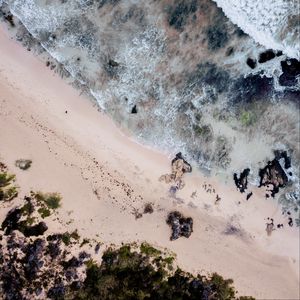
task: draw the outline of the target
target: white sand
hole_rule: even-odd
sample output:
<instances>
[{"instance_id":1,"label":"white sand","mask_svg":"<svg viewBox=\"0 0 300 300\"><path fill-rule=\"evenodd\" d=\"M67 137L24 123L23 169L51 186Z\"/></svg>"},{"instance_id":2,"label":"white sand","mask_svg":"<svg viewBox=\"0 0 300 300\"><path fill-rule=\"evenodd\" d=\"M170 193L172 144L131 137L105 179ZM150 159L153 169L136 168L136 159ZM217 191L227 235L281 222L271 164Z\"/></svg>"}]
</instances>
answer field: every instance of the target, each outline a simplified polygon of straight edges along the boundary
<instances>
[{"instance_id":1,"label":"white sand","mask_svg":"<svg viewBox=\"0 0 300 300\"><path fill-rule=\"evenodd\" d=\"M20 198L31 190L50 192L60 192L63 197L62 207L59 212L61 223L60 228L52 226L51 230L72 230L77 228L82 236L98 238L106 244L146 240L158 247L166 247L177 254L177 262L181 268L193 272L217 272L226 277L233 278L239 294L253 295L259 299L297 299L299 295L299 232L296 227L290 228L287 224L287 219L283 219L279 208L272 199L266 200L263 191L253 188L254 196L248 200L235 190L233 181L223 185L214 178L205 178L195 171L191 174L185 175L186 186L178 194L184 203L168 197L168 185L157 180L161 175L170 172L170 160L167 156L137 144L124 134L104 115L98 112L88 99L80 96L78 92L51 71L39 60L21 46L8 38L4 29L0 28L0 160L8 164L11 172L17 174L17 182L21 189ZM194 218L194 231L189 239L181 238L173 242L169 240L170 230L165 221L167 214L172 208ZM136 220L132 213L134 208L142 209L145 202L154 202L155 212ZM274 231L270 237L266 235L265 226L267 216L274 218L275 224L284 222L284 229ZM29 158L34 162L28 171L22 171L14 166L14 161L20 158ZM205 182L212 185L222 199L218 205L214 204L216 194L206 193L202 186ZM229 222L241 229L241 234L228 236L223 233ZM8 206L0 212L0 219L9 208ZM190 197L195 190L196 197Z\"/></svg>"}]
</instances>

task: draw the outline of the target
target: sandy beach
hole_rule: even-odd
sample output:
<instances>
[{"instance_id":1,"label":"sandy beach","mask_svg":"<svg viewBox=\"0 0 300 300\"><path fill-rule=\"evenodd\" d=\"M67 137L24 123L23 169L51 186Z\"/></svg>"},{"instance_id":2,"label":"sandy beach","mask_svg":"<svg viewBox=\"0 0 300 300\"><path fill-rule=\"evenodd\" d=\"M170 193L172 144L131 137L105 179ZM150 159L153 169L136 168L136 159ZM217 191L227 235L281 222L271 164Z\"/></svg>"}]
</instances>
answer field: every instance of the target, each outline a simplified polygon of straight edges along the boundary
<instances>
[{"instance_id":1,"label":"sandy beach","mask_svg":"<svg viewBox=\"0 0 300 300\"><path fill-rule=\"evenodd\" d=\"M265 199L263 190L251 187L253 195L248 201L236 189L233 181L221 182L216 178L206 178L194 168L192 173L184 175L185 187L176 194L176 198L169 195L170 185L159 181L160 176L170 172L170 161L174 157L166 153L160 153L137 143L126 134L122 133L104 113L99 111L93 103L47 67L43 61L11 39L1 24L0 32L0 125L2 129L0 133L0 160L7 164L11 173L16 174L18 184L22 189L20 199L31 191L58 192L63 196L62 206L59 210L59 226L50 224L50 231L77 229L82 236L101 239L104 245L146 241L160 248L166 248L175 253L177 257L176 263L184 270L194 273L217 272L226 278L232 278L240 295L250 295L260 299L299 299L299 228L288 226L279 206L273 199ZM194 219L194 231L189 239L181 238L175 241L170 241L170 229L166 223L166 215L173 210L177 210ZM269 237L265 230L268 217L284 225L284 229L276 229ZM134 210L143 210L144 205L149 202L154 204L154 212L136 220ZM21 158L32 159L32 167L26 171L19 170L14 164L15 160ZM237 234L225 234L227 226L233 226L238 229ZM14 204L10 203L0 213L0 220ZM214 204L217 193L221 198L220 203ZM211 185L211 193L206 191L205 185Z\"/></svg>"}]
</instances>

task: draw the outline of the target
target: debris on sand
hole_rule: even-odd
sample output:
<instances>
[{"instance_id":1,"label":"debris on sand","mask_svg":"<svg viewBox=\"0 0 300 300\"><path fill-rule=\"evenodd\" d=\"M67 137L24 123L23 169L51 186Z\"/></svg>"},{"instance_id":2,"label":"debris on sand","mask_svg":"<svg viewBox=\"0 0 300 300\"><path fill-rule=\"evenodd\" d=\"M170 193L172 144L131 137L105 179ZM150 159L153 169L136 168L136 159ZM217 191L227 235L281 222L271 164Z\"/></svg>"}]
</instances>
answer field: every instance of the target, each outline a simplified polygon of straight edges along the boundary
<instances>
[{"instance_id":1,"label":"debris on sand","mask_svg":"<svg viewBox=\"0 0 300 300\"><path fill-rule=\"evenodd\" d=\"M169 226L170 226L172 230L172 234L170 238L171 241L177 239L182 236L188 238L189 238L191 234L193 231L193 219L190 217L185 218L181 213L177 211L174 211L169 213L166 221Z\"/></svg>"},{"instance_id":2,"label":"debris on sand","mask_svg":"<svg viewBox=\"0 0 300 300\"><path fill-rule=\"evenodd\" d=\"M192 172L192 168L190 164L184 159L180 151L179 153L177 153L171 164L172 168L172 173L163 175L159 178L160 181L164 181L167 183L175 183L175 187L178 189L182 189L183 188L185 184L182 178L185 173L189 173Z\"/></svg>"},{"instance_id":3,"label":"debris on sand","mask_svg":"<svg viewBox=\"0 0 300 300\"><path fill-rule=\"evenodd\" d=\"M221 198L217 193L216 197L215 204L220 203L218 202L222 199Z\"/></svg>"},{"instance_id":4,"label":"debris on sand","mask_svg":"<svg viewBox=\"0 0 300 300\"><path fill-rule=\"evenodd\" d=\"M268 236L269 236L273 233L271 232L275 230L274 221L273 219L269 219L272 221L270 223L266 223L266 231Z\"/></svg>"},{"instance_id":5,"label":"debris on sand","mask_svg":"<svg viewBox=\"0 0 300 300\"><path fill-rule=\"evenodd\" d=\"M20 159L15 161L15 166L21 169L22 170L26 170L30 168L32 163L32 161L27 159Z\"/></svg>"},{"instance_id":6,"label":"debris on sand","mask_svg":"<svg viewBox=\"0 0 300 300\"><path fill-rule=\"evenodd\" d=\"M146 203L144 207L144 214L148 214L146 213L151 214L152 214L154 210L153 207L152 203Z\"/></svg>"},{"instance_id":7,"label":"debris on sand","mask_svg":"<svg viewBox=\"0 0 300 300\"><path fill-rule=\"evenodd\" d=\"M133 208L133 212L132 213L135 217L136 220L142 218L143 214L136 208Z\"/></svg>"}]
</instances>

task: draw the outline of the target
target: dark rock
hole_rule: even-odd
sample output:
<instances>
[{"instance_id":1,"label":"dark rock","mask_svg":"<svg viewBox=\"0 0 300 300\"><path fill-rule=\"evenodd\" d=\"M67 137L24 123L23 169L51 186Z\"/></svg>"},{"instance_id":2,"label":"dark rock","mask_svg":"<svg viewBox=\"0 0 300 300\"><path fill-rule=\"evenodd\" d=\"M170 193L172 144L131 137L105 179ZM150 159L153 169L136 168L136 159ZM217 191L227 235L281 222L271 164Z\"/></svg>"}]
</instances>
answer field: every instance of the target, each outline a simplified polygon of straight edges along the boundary
<instances>
[{"instance_id":1,"label":"dark rock","mask_svg":"<svg viewBox=\"0 0 300 300\"><path fill-rule=\"evenodd\" d=\"M234 52L234 48L232 47L228 47L228 49L226 51L226 56L229 56L233 54Z\"/></svg>"},{"instance_id":2,"label":"dark rock","mask_svg":"<svg viewBox=\"0 0 300 300\"><path fill-rule=\"evenodd\" d=\"M284 167L285 169L289 169L291 166L291 158L288 156L287 151L282 151L276 150L275 152L274 150L275 157L278 161L283 158L284 160Z\"/></svg>"},{"instance_id":3,"label":"dark rock","mask_svg":"<svg viewBox=\"0 0 300 300\"><path fill-rule=\"evenodd\" d=\"M82 262L87 259L90 258L90 254L86 253L88 252L83 251L79 253L78 257L80 261L81 262Z\"/></svg>"},{"instance_id":4,"label":"dark rock","mask_svg":"<svg viewBox=\"0 0 300 300\"><path fill-rule=\"evenodd\" d=\"M237 27L234 33L240 38L242 37L246 37L247 35L241 28Z\"/></svg>"},{"instance_id":5,"label":"dark rock","mask_svg":"<svg viewBox=\"0 0 300 300\"><path fill-rule=\"evenodd\" d=\"M131 113L133 114L137 114L137 107L135 104L132 108Z\"/></svg>"},{"instance_id":6,"label":"dark rock","mask_svg":"<svg viewBox=\"0 0 300 300\"><path fill-rule=\"evenodd\" d=\"M296 59L288 59L286 60L281 62L282 73L279 78L279 84L283 86L295 86L297 83L297 78L300 74L300 61Z\"/></svg>"},{"instance_id":7,"label":"dark rock","mask_svg":"<svg viewBox=\"0 0 300 300\"><path fill-rule=\"evenodd\" d=\"M169 212L166 222L171 227L172 231L172 236L171 234L170 241L175 240L182 236L186 237L186 238L190 237L190 236L193 231L193 221L191 217L185 218L179 211Z\"/></svg>"},{"instance_id":8,"label":"dark rock","mask_svg":"<svg viewBox=\"0 0 300 300\"><path fill-rule=\"evenodd\" d=\"M101 246L99 242L95 247L95 254L99 254L98 253L100 249L100 245Z\"/></svg>"},{"instance_id":9,"label":"dark rock","mask_svg":"<svg viewBox=\"0 0 300 300\"><path fill-rule=\"evenodd\" d=\"M187 74L187 82L188 90L192 84L196 88L202 89L206 84L215 88L217 93L225 92L228 90L230 81L230 75L228 72L214 64L209 62L204 62L206 63L201 63L197 64L196 68L189 74Z\"/></svg>"},{"instance_id":10,"label":"dark rock","mask_svg":"<svg viewBox=\"0 0 300 300\"><path fill-rule=\"evenodd\" d=\"M291 227L293 227L293 220L290 216L288 220L288 225Z\"/></svg>"},{"instance_id":11,"label":"dark rock","mask_svg":"<svg viewBox=\"0 0 300 300\"><path fill-rule=\"evenodd\" d=\"M247 200L251 199L249 198L254 194L251 192L247 194L246 199Z\"/></svg>"},{"instance_id":12,"label":"dark rock","mask_svg":"<svg viewBox=\"0 0 300 300\"><path fill-rule=\"evenodd\" d=\"M248 184L248 178L247 178L250 172L250 169L248 168L246 169L244 169L242 173L241 173L239 177L238 177L237 173L234 173L233 178L236 186L242 194L243 193L244 193L247 188Z\"/></svg>"},{"instance_id":13,"label":"dark rock","mask_svg":"<svg viewBox=\"0 0 300 300\"><path fill-rule=\"evenodd\" d=\"M191 173L192 171L192 167L183 157L181 152L177 153L175 157L172 161L171 163L172 165L178 160L183 160L184 164L182 171L184 173Z\"/></svg>"},{"instance_id":14,"label":"dark rock","mask_svg":"<svg viewBox=\"0 0 300 300\"><path fill-rule=\"evenodd\" d=\"M49 230L48 229L48 227L45 222L39 222L38 224L31 226L26 226L22 227L23 223L21 221L19 228L19 229L26 237L35 236L43 235L45 231Z\"/></svg>"},{"instance_id":15,"label":"dark rock","mask_svg":"<svg viewBox=\"0 0 300 300\"><path fill-rule=\"evenodd\" d=\"M269 78L263 75L259 74L251 75L246 77L242 76L235 81L231 89L233 105L237 103L248 103L257 100L265 99L269 95L270 95L273 90L273 78ZM227 79L228 80L229 76Z\"/></svg>"},{"instance_id":16,"label":"dark rock","mask_svg":"<svg viewBox=\"0 0 300 300\"><path fill-rule=\"evenodd\" d=\"M259 186L266 186L271 185L272 187L271 192L271 196L274 197L276 193L280 192L279 191L279 188L286 186L287 182L288 182L288 178L285 172L281 166L277 158L272 159L274 160L268 162L267 164L264 168L259 170L260 184Z\"/></svg>"},{"instance_id":17,"label":"dark rock","mask_svg":"<svg viewBox=\"0 0 300 300\"><path fill-rule=\"evenodd\" d=\"M275 58L275 54L273 50L269 49L264 52L260 53L258 61L260 63L264 63Z\"/></svg>"},{"instance_id":18,"label":"dark rock","mask_svg":"<svg viewBox=\"0 0 300 300\"><path fill-rule=\"evenodd\" d=\"M5 229L5 235L6 235L10 234L13 230L17 230L18 228L18 223L21 217L22 217L22 213L21 209L17 208L14 208L7 213L6 217L2 223L1 228L4 232Z\"/></svg>"},{"instance_id":19,"label":"dark rock","mask_svg":"<svg viewBox=\"0 0 300 300\"><path fill-rule=\"evenodd\" d=\"M249 58L248 58L246 62L248 66L252 69L254 69L256 67L257 63L255 59Z\"/></svg>"},{"instance_id":20,"label":"dark rock","mask_svg":"<svg viewBox=\"0 0 300 300\"><path fill-rule=\"evenodd\" d=\"M60 243L58 242L49 242L48 246L47 247L47 254L49 254L52 259L53 259L57 257L61 254Z\"/></svg>"},{"instance_id":21,"label":"dark rock","mask_svg":"<svg viewBox=\"0 0 300 300\"><path fill-rule=\"evenodd\" d=\"M61 283L54 286L55 287L50 288L47 294L47 298L48 297L51 299L63 299L63 297L65 293L65 288L63 284L64 283Z\"/></svg>"},{"instance_id":22,"label":"dark rock","mask_svg":"<svg viewBox=\"0 0 300 300\"><path fill-rule=\"evenodd\" d=\"M79 267L84 263L74 256L70 259L70 260L62 262L62 266L63 264L64 269L73 268L77 268Z\"/></svg>"},{"instance_id":23,"label":"dark rock","mask_svg":"<svg viewBox=\"0 0 300 300\"><path fill-rule=\"evenodd\" d=\"M148 214L146 213L152 214L154 210L153 209L152 203L149 203L145 204L144 210L144 214Z\"/></svg>"},{"instance_id":24,"label":"dark rock","mask_svg":"<svg viewBox=\"0 0 300 300\"><path fill-rule=\"evenodd\" d=\"M48 235L46 239L48 240L46 241L58 241L62 240L63 234L51 234L53 235Z\"/></svg>"},{"instance_id":25,"label":"dark rock","mask_svg":"<svg viewBox=\"0 0 300 300\"><path fill-rule=\"evenodd\" d=\"M108 63L109 66L114 67L118 67L119 65L120 64L115 61L111 59L110 59Z\"/></svg>"},{"instance_id":26,"label":"dark rock","mask_svg":"<svg viewBox=\"0 0 300 300\"><path fill-rule=\"evenodd\" d=\"M27 280L32 280L36 278L39 270L40 270L43 265L41 259L45 245L45 241L44 240L39 238L35 240L32 244L29 244L25 247L24 252L25 256L22 261L22 262L24 266L24 274Z\"/></svg>"}]
</instances>

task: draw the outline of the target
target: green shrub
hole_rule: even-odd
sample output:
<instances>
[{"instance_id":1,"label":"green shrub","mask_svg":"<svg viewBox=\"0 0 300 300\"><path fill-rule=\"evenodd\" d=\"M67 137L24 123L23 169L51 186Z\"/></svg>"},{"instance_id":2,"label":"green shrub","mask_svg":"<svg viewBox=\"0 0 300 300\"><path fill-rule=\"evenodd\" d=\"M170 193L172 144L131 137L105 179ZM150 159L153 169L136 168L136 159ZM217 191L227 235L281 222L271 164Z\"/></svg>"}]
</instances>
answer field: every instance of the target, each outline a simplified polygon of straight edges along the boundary
<instances>
[{"instance_id":1,"label":"green shrub","mask_svg":"<svg viewBox=\"0 0 300 300\"><path fill-rule=\"evenodd\" d=\"M43 206L44 204L46 205L48 209L50 209L54 210L60 207L61 196L57 193L42 193L40 192L35 194L35 197L39 204L39 205Z\"/></svg>"},{"instance_id":2,"label":"green shrub","mask_svg":"<svg viewBox=\"0 0 300 300\"><path fill-rule=\"evenodd\" d=\"M141 253L142 253L149 256L157 256L161 254L161 251L157 249L156 249L147 243L145 243L145 242L141 244L140 249Z\"/></svg>"},{"instance_id":3,"label":"green shrub","mask_svg":"<svg viewBox=\"0 0 300 300\"><path fill-rule=\"evenodd\" d=\"M256 118L255 114L249 111L243 111L240 116L240 122L241 122L243 126L248 126L253 125L256 120Z\"/></svg>"},{"instance_id":4,"label":"green shrub","mask_svg":"<svg viewBox=\"0 0 300 300\"><path fill-rule=\"evenodd\" d=\"M11 184L14 179L15 179L15 175L11 175L6 173L5 171L4 173L0 173L0 188L3 188Z\"/></svg>"},{"instance_id":5,"label":"green shrub","mask_svg":"<svg viewBox=\"0 0 300 300\"><path fill-rule=\"evenodd\" d=\"M69 288L67 293L65 299L103 300L128 299L154 299L161 300L186 299L197 300L201 299L228 300L253 300L253 297L245 297L235 298L236 293L231 279L226 279L215 273L209 278L199 275L196 277L177 268L174 273L166 272L164 259L170 262L174 260L169 258L160 259L155 258L156 262L155 267L152 263L152 257L144 253L160 253L160 251L143 242L143 253L139 253L131 249L130 245L125 245L120 248L115 250L111 248L104 252L102 259L102 263L98 266L92 259L86 263L87 269L86 278L82 286L78 289Z\"/></svg>"}]
</instances>

